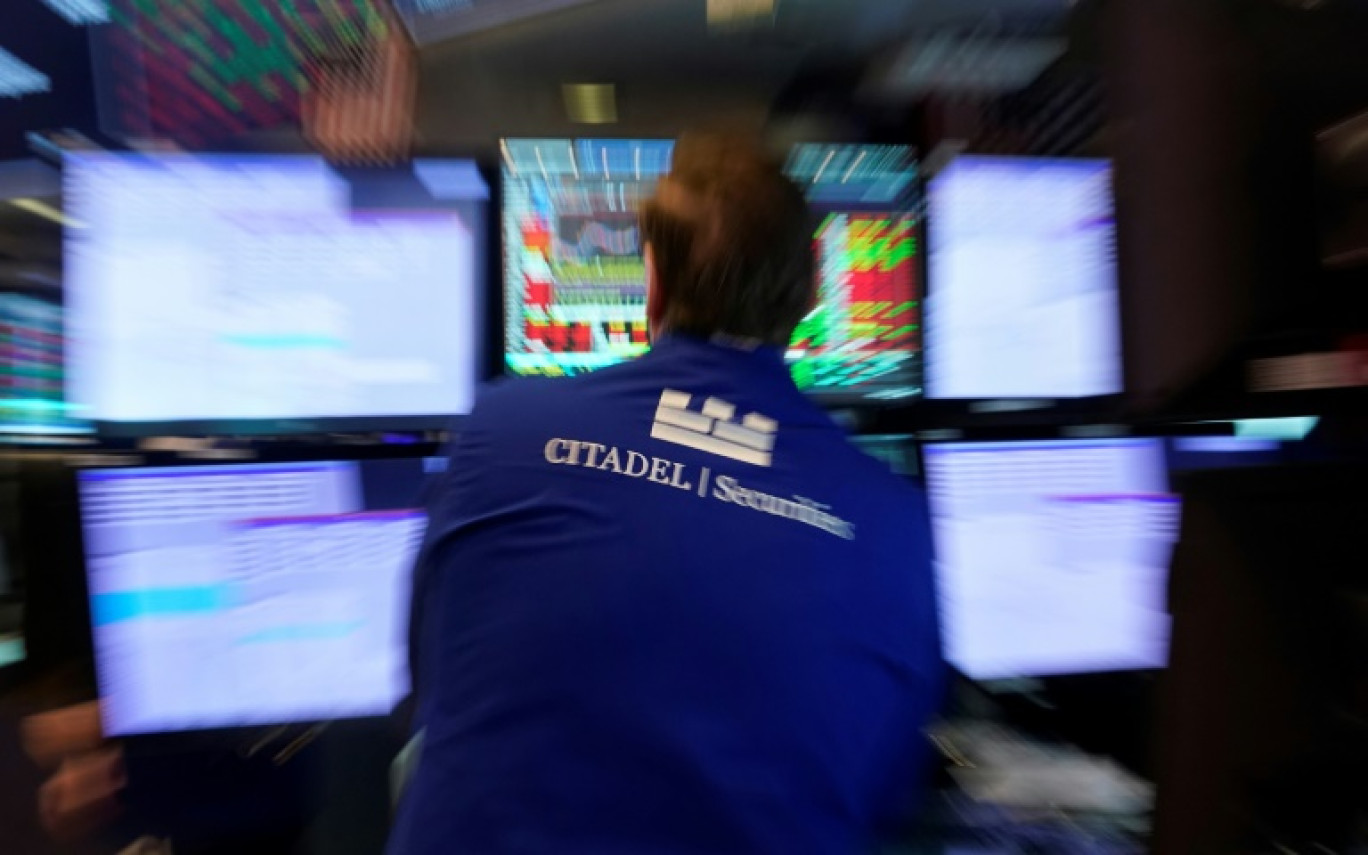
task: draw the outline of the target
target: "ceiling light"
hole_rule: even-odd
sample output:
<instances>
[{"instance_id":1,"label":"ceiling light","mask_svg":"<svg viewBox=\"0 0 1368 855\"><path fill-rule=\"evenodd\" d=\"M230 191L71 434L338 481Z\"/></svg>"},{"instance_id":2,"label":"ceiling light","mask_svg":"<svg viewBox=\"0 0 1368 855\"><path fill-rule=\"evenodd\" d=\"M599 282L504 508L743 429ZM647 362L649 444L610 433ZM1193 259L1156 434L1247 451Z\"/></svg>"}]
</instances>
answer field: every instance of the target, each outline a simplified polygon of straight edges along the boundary
<instances>
[{"instance_id":1,"label":"ceiling light","mask_svg":"<svg viewBox=\"0 0 1368 855\"><path fill-rule=\"evenodd\" d=\"M707 0L707 20L710 25L716 26L750 22L765 18L773 18L777 0Z\"/></svg>"},{"instance_id":2,"label":"ceiling light","mask_svg":"<svg viewBox=\"0 0 1368 855\"><path fill-rule=\"evenodd\" d=\"M51 82L49 78L4 49L0 47L0 98L16 98L31 94L51 91Z\"/></svg>"},{"instance_id":3,"label":"ceiling light","mask_svg":"<svg viewBox=\"0 0 1368 855\"><path fill-rule=\"evenodd\" d=\"M567 113L572 122L587 124L604 124L617 122L615 87L611 84L585 84L567 84L562 87Z\"/></svg>"},{"instance_id":4,"label":"ceiling light","mask_svg":"<svg viewBox=\"0 0 1368 855\"><path fill-rule=\"evenodd\" d=\"M42 0L48 7L71 23L77 25L109 23L110 13L108 0Z\"/></svg>"}]
</instances>

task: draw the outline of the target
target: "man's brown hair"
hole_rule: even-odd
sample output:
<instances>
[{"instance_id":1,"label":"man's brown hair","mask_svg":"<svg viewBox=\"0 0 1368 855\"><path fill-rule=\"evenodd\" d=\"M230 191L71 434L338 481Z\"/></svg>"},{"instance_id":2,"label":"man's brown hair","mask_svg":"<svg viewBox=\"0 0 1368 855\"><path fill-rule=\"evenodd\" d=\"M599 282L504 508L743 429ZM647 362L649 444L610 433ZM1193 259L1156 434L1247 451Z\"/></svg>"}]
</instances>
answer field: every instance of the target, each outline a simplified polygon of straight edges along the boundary
<instances>
[{"instance_id":1,"label":"man's brown hair","mask_svg":"<svg viewBox=\"0 0 1368 855\"><path fill-rule=\"evenodd\" d=\"M784 346L813 303L812 224L802 192L783 173L779 163L757 144L740 138L689 134L676 143L670 174L661 181L655 197L643 207L640 224L643 241L652 250L658 287L664 296L663 329L705 336L724 334Z\"/></svg>"}]
</instances>

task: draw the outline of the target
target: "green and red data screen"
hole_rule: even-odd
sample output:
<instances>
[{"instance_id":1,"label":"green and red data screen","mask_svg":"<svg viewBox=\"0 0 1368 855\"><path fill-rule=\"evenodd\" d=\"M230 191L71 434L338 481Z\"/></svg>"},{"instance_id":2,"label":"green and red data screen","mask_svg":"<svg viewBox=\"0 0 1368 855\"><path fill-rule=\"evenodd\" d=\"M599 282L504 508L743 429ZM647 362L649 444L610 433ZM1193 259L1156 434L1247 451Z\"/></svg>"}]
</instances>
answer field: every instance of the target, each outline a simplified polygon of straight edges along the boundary
<instances>
[{"instance_id":1,"label":"green and red data screen","mask_svg":"<svg viewBox=\"0 0 1368 855\"><path fill-rule=\"evenodd\" d=\"M649 348L646 312L646 279L637 225L637 212L668 168L673 143L665 140L525 140L503 142L505 320L506 366L514 374L559 376L581 373L638 356ZM891 400L921 393L921 299L915 163L904 146L796 146L788 162L788 173L806 191L817 220L813 245L818 304L799 326L787 353L798 386L820 396Z\"/></svg>"}]
</instances>

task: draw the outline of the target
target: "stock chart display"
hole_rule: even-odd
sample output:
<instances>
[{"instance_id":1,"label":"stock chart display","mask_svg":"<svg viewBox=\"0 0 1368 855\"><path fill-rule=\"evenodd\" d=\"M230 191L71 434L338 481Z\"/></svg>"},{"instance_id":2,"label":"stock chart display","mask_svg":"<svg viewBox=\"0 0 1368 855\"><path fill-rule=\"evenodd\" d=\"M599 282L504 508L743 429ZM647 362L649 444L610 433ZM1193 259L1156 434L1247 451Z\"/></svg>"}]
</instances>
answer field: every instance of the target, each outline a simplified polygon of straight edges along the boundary
<instances>
[{"instance_id":1,"label":"stock chart display","mask_svg":"<svg viewBox=\"0 0 1368 855\"><path fill-rule=\"evenodd\" d=\"M588 140L508 140L503 143L506 363L512 374L571 376L632 358L650 349L646 310L646 278L637 226L638 211L668 168L673 145L670 141ZM797 385L815 394L880 399L904 398L921 393L921 303L915 162L905 146L796 146L787 164L788 174L806 191L817 221L813 244L818 304L799 326L787 353Z\"/></svg>"},{"instance_id":2,"label":"stock chart display","mask_svg":"<svg viewBox=\"0 0 1368 855\"><path fill-rule=\"evenodd\" d=\"M394 25L378 0L168 0L110 0L108 25L92 32L97 44L97 73L104 130L114 136L173 140L187 147L207 147L251 131L299 123L310 65L325 58L354 54L388 35Z\"/></svg>"},{"instance_id":3,"label":"stock chart display","mask_svg":"<svg viewBox=\"0 0 1368 855\"><path fill-rule=\"evenodd\" d=\"M77 432L84 429L80 422L71 418L64 394L64 328L62 307L58 303L26 294L0 293L0 434L44 434Z\"/></svg>"},{"instance_id":4,"label":"stock chart display","mask_svg":"<svg viewBox=\"0 0 1368 855\"><path fill-rule=\"evenodd\" d=\"M917 242L914 217L900 214L828 213L815 237L818 283L818 306L797 328L789 353L794 379L802 389L847 389L881 383L906 375L918 348L920 321L916 268Z\"/></svg>"},{"instance_id":5,"label":"stock chart display","mask_svg":"<svg viewBox=\"0 0 1368 855\"><path fill-rule=\"evenodd\" d=\"M818 395L856 396L869 400L896 400L922 394L922 299L918 169L912 148L898 145L802 144L793 147L786 166L788 175L803 188L818 220L814 243L814 266L817 278L817 305L798 327L788 352L796 384Z\"/></svg>"},{"instance_id":6,"label":"stock chart display","mask_svg":"<svg viewBox=\"0 0 1368 855\"><path fill-rule=\"evenodd\" d=\"M506 314L506 362L512 373L532 375L573 375L638 356L649 348L646 314L646 277L637 228L638 207L650 196L659 177L668 170L672 141L587 140L507 140L504 144L504 231Z\"/></svg>"}]
</instances>

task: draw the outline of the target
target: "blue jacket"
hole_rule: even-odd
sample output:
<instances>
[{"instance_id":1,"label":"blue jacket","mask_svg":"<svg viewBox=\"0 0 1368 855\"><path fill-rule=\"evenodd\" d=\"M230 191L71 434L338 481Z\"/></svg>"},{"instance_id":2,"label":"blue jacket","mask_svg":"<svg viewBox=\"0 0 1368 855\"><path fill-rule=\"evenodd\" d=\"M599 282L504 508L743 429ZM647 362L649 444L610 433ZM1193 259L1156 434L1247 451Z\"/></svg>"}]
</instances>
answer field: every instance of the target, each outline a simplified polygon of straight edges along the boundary
<instances>
[{"instance_id":1,"label":"blue jacket","mask_svg":"<svg viewBox=\"0 0 1368 855\"><path fill-rule=\"evenodd\" d=\"M942 670L926 511L921 494L849 444L839 427L792 385L779 350L738 348L675 335L636 361L572 379L517 381L490 388L460 432L445 478L431 498L428 538L415 575L417 725L427 731L415 776L402 802L390 845L392 855L440 853L847 853L869 846L880 825L910 808L928 751L922 729L941 696Z\"/></svg>"}]
</instances>

